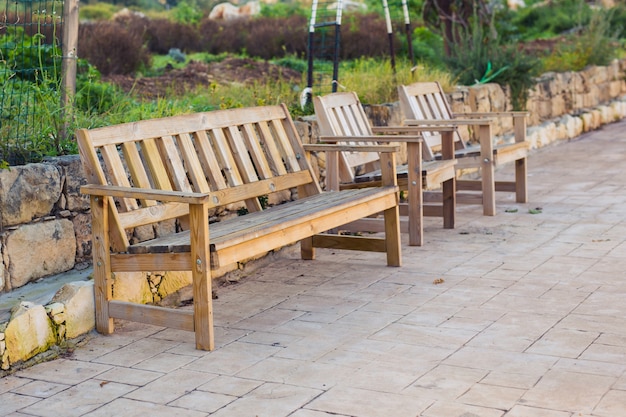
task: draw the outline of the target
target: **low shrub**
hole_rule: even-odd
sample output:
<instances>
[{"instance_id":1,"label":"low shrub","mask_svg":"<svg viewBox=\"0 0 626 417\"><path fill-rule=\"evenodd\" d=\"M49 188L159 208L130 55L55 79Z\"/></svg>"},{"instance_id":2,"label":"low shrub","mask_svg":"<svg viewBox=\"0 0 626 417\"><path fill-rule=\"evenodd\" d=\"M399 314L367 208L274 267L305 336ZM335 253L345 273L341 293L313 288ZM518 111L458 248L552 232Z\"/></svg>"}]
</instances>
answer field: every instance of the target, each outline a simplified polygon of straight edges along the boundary
<instances>
[{"instance_id":1,"label":"low shrub","mask_svg":"<svg viewBox=\"0 0 626 417\"><path fill-rule=\"evenodd\" d=\"M179 22L175 22L168 19L157 19L150 20L146 28L145 36L149 51L155 54L167 54L171 48L177 48L185 52L193 52L201 50L200 33L196 26Z\"/></svg>"},{"instance_id":2,"label":"low shrub","mask_svg":"<svg viewBox=\"0 0 626 417\"><path fill-rule=\"evenodd\" d=\"M114 74L132 74L150 65L150 54L145 46L141 33L137 30L131 30L119 23L104 21L90 24L84 24L79 27L79 36L78 55L84 58L98 69L103 75Z\"/></svg>"}]
</instances>

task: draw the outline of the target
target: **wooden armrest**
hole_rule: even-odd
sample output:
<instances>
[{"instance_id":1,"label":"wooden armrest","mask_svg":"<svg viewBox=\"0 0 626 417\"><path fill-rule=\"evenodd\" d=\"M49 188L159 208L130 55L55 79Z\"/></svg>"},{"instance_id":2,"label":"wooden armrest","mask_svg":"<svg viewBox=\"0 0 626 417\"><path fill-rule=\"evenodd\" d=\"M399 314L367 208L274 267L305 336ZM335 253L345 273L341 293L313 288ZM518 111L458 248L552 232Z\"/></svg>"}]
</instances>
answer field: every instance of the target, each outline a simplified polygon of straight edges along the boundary
<instances>
[{"instance_id":1,"label":"wooden armrest","mask_svg":"<svg viewBox=\"0 0 626 417\"><path fill-rule=\"evenodd\" d=\"M458 113L454 113L454 117L467 118L481 118L488 117L486 118L495 117L528 117L529 112L525 111L506 111L504 112L480 112Z\"/></svg>"},{"instance_id":2,"label":"wooden armrest","mask_svg":"<svg viewBox=\"0 0 626 417\"><path fill-rule=\"evenodd\" d=\"M346 151L375 152L382 152L386 153L397 152L401 149L398 145L356 145L344 144L325 143L321 144L304 144L303 146L306 151L314 152L331 151L343 152ZM331 138L336 139L336 136Z\"/></svg>"},{"instance_id":3,"label":"wooden armrest","mask_svg":"<svg viewBox=\"0 0 626 417\"><path fill-rule=\"evenodd\" d=\"M457 126L445 125L441 126L437 125L435 126L392 126L376 127L372 127L372 131L375 133L409 133L416 132L420 133L426 131L430 132L434 131L441 132L457 131Z\"/></svg>"},{"instance_id":4,"label":"wooden armrest","mask_svg":"<svg viewBox=\"0 0 626 417\"><path fill-rule=\"evenodd\" d=\"M84 194L106 197L108 196L113 197L149 200L153 200L191 204L201 204L209 202L210 193L198 193L160 190L129 187L90 184L82 186L80 190Z\"/></svg>"},{"instance_id":5,"label":"wooden armrest","mask_svg":"<svg viewBox=\"0 0 626 417\"><path fill-rule=\"evenodd\" d=\"M414 125L435 126L439 125L444 126L456 126L479 125L485 125L490 124L495 120L488 118L466 118L464 119L457 118L453 119L432 120L412 119L407 119L403 122L408 125Z\"/></svg>"},{"instance_id":6,"label":"wooden armrest","mask_svg":"<svg viewBox=\"0 0 626 417\"><path fill-rule=\"evenodd\" d=\"M419 135L406 136L398 135L376 135L372 136L320 136L320 141L323 142L333 143L340 142L381 142L385 143L390 142L422 142L423 138Z\"/></svg>"}]
</instances>

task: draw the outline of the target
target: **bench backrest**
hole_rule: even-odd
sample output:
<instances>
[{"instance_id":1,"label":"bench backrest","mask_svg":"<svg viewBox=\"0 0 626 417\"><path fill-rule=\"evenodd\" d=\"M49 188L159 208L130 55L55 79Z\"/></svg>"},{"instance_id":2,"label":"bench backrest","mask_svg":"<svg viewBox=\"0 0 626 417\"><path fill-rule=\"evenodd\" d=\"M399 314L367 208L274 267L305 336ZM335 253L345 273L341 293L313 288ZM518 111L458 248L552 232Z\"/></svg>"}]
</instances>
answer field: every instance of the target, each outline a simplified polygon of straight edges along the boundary
<instances>
[{"instance_id":1,"label":"bench backrest","mask_svg":"<svg viewBox=\"0 0 626 417\"><path fill-rule=\"evenodd\" d=\"M77 139L82 162L88 183L93 184L184 192L215 193L220 206L243 202L249 211L263 210L263 205L259 198L269 194L297 187L300 196L320 193L320 187L307 159L299 136L286 107L281 105L213 111L135 122L87 130L77 130ZM184 219L188 212L188 204L168 203L130 198L117 198L110 203L111 242L114 249L121 250L129 246L128 229L176 218Z\"/></svg>"},{"instance_id":2,"label":"bench backrest","mask_svg":"<svg viewBox=\"0 0 626 417\"><path fill-rule=\"evenodd\" d=\"M314 97L314 107L321 136L346 136L357 137L362 136L369 137L373 136L370 122L356 93L352 92L341 92ZM346 152L341 152L339 163L339 176L341 182L354 182L359 167L369 164L373 166L379 163L380 155L375 152ZM344 143L355 144L373 144L373 142L361 141L344 141Z\"/></svg>"},{"instance_id":3,"label":"bench backrest","mask_svg":"<svg viewBox=\"0 0 626 417\"><path fill-rule=\"evenodd\" d=\"M453 119L454 116L449 105L445 94L439 82L418 82L408 85L399 85L398 90L401 110L405 119L430 120L440 121ZM424 159L430 160L434 158L434 154L441 149L441 135L436 132L423 131L422 135L424 139ZM461 149L466 147L465 143L462 139L458 132L454 132L455 149Z\"/></svg>"}]
</instances>

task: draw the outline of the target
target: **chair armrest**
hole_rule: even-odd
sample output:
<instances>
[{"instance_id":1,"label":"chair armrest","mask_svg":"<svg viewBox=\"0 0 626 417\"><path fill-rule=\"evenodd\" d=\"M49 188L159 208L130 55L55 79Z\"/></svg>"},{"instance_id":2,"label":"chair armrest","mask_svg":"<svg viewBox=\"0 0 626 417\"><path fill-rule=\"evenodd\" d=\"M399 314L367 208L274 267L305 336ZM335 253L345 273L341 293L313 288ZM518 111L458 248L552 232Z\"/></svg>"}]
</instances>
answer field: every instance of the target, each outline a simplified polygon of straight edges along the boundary
<instances>
[{"instance_id":1,"label":"chair armrest","mask_svg":"<svg viewBox=\"0 0 626 417\"><path fill-rule=\"evenodd\" d=\"M503 112L479 112L457 113L453 114L456 119L457 117L464 118L481 118L486 117L490 118L495 117L495 118L508 117L528 117L530 113L526 111L507 111Z\"/></svg>"},{"instance_id":2,"label":"chair armrest","mask_svg":"<svg viewBox=\"0 0 626 417\"><path fill-rule=\"evenodd\" d=\"M320 136L319 139L322 142L330 143L343 142L380 142L384 143L393 142L422 142L423 140L421 135L374 135L372 136Z\"/></svg>"},{"instance_id":3,"label":"chair armrest","mask_svg":"<svg viewBox=\"0 0 626 417\"><path fill-rule=\"evenodd\" d=\"M378 152L387 153L398 152L401 148L397 145L356 145L323 143L321 144L303 144L305 151L312 152L322 152L326 151L345 152L343 151ZM331 138L336 139L336 136Z\"/></svg>"},{"instance_id":4,"label":"chair armrest","mask_svg":"<svg viewBox=\"0 0 626 417\"><path fill-rule=\"evenodd\" d=\"M463 119L457 118L453 119L430 120L416 119L405 119L404 122L406 125L413 126L417 126L421 125L426 126L456 126L479 125L484 125L491 124L494 120L490 118L465 118Z\"/></svg>"},{"instance_id":5,"label":"chair armrest","mask_svg":"<svg viewBox=\"0 0 626 417\"><path fill-rule=\"evenodd\" d=\"M452 132L457 130L457 126L447 125L436 125L434 126L390 126L372 127L373 133L420 133L426 131L430 132L434 131L441 132Z\"/></svg>"},{"instance_id":6,"label":"chair armrest","mask_svg":"<svg viewBox=\"0 0 626 417\"><path fill-rule=\"evenodd\" d=\"M81 193L94 196L127 198L147 200L155 200L167 202L175 202L189 204L203 204L209 202L210 193L198 193L174 191L147 189L130 187L88 184L81 187Z\"/></svg>"}]
</instances>

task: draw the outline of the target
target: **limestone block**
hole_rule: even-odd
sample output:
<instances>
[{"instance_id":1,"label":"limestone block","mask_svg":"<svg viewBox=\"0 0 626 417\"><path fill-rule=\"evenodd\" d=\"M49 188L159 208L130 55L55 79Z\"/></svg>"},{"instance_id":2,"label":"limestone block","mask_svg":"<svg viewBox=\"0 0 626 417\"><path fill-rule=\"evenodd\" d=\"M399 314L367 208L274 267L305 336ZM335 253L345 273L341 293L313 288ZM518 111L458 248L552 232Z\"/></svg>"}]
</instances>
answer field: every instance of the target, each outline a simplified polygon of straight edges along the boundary
<instances>
[{"instance_id":1,"label":"limestone block","mask_svg":"<svg viewBox=\"0 0 626 417\"><path fill-rule=\"evenodd\" d=\"M22 225L17 230L10 232L6 240L4 251L8 274L12 288L18 288L33 280L44 276L51 275L67 271L73 268L75 263L76 243L72 222L67 219L59 219L51 221Z\"/></svg>"},{"instance_id":2,"label":"limestone block","mask_svg":"<svg viewBox=\"0 0 626 417\"><path fill-rule=\"evenodd\" d=\"M142 225L134 228L133 233L131 240L131 244L142 242L153 239L156 237L154 229L152 225Z\"/></svg>"},{"instance_id":3,"label":"limestone block","mask_svg":"<svg viewBox=\"0 0 626 417\"><path fill-rule=\"evenodd\" d=\"M583 129L583 123L581 118L577 117L573 117L569 115L566 115L561 118L561 123L565 126L567 133L566 138L571 139L578 136L582 133Z\"/></svg>"},{"instance_id":4,"label":"limestone block","mask_svg":"<svg viewBox=\"0 0 626 417\"><path fill-rule=\"evenodd\" d=\"M567 111L564 97L559 95L559 96L554 97L550 102L551 106L550 111L550 118L554 118L559 117L566 113L567 113Z\"/></svg>"},{"instance_id":5,"label":"limestone block","mask_svg":"<svg viewBox=\"0 0 626 417\"><path fill-rule=\"evenodd\" d=\"M50 318L57 326L60 325L66 321L65 308L64 304L59 302L54 302L50 304L45 306L44 307L46 312ZM57 335L59 333L57 327Z\"/></svg>"},{"instance_id":6,"label":"limestone block","mask_svg":"<svg viewBox=\"0 0 626 417\"><path fill-rule=\"evenodd\" d=\"M621 80L615 80L608 82L608 93L612 99L618 98L622 93L623 83Z\"/></svg>"},{"instance_id":7,"label":"limestone block","mask_svg":"<svg viewBox=\"0 0 626 417\"><path fill-rule=\"evenodd\" d=\"M192 284L192 277L190 271L168 271L161 275L161 277L157 291L155 294L155 301L159 301L168 295L172 294L181 289Z\"/></svg>"},{"instance_id":8,"label":"limestone block","mask_svg":"<svg viewBox=\"0 0 626 417\"><path fill-rule=\"evenodd\" d=\"M364 111L369 119L372 126L382 126L401 125L402 121L401 112L398 111L399 103L394 104L368 105L363 105Z\"/></svg>"},{"instance_id":9,"label":"limestone block","mask_svg":"<svg viewBox=\"0 0 626 417\"><path fill-rule=\"evenodd\" d=\"M76 243L76 262L82 262L90 260L92 255L91 226L91 213L78 213L70 218L73 225Z\"/></svg>"},{"instance_id":10,"label":"limestone block","mask_svg":"<svg viewBox=\"0 0 626 417\"><path fill-rule=\"evenodd\" d=\"M312 143L312 139L311 130L310 124L300 120L294 120L294 124L299 135L302 141L302 143Z\"/></svg>"},{"instance_id":11,"label":"limestone block","mask_svg":"<svg viewBox=\"0 0 626 417\"><path fill-rule=\"evenodd\" d=\"M82 166L79 155L69 155L54 158L54 164L61 168L63 185L62 190L66 200L66 206L60 208L74 211L83 211L89 209L90 205L89 196L80 193L80 187L87 183Z\"/></svg>"},{"instance_id":12,"label":"limestone block","mask_svg":"<svg viewBox=\"0 0 626 417\"><path fill-rule=\"evenodd\" d=\"M527 135L526 140L530 143L530 147L533 149L537 149L539 147L540 139L540 133L541 129L538 127L532 127L527 130Z\"/></svg>"},{"instance_id":13,"label":"limestone block","mask_svg":"<svg viewBox=\"0 0 626 417\"><path fill-rule=\"evenodd\" d=\"M31 358L37 354L43 352L56 343L56 337L53 326L43 306L28 302L22 302L13 313L5 331L6 345L6 350L8 354L8 360L9 364L14 364Z\"/></svg>"},{"instance_id":14,"label":"limestone block","mask_svg":"<svg viewBox=\"0 0 626 417\"><path fill-rule=\"evenodd\" d=\"M0 170L0 219L2 227L31 222L35 218L49 215L61 195L61 175L57 168L48 164L29 164L22 166L15 166L8 170Z\"/></svg>"},{"instance_id":15,"label":"limestone block","mask_svg":"<svg viewBox=\"0 0 626 417\"><path fill-rule=\"evenodd\" d=\"M470 111L479 112L490 112L489 91L486 85L479 85L477 86L473 86L468 89L469 95L469 103L472 110Z\"/></svg>"},{"instance_id":16,"label":"limestone block","mask_svg":"<svg viewBox=\"0 0 626 417\"><path fill-rule=\"evenodd\" d=\"M5 271L3 259L1 255L0 258L0 293L4 291L5 287L5 274L4 269ZM1 253L1 249L0 251Z\"/></svg>"},{"instance_id":17,"label":"limestone block","mask_svg":"<svg viewBox=\"0 0 626 417\"><path fill-rule=\"evenodd\" d=\"M457 87L456 90L448 94L448 100L451 109L453 113L465 113L473 111L469 105L469 87Z\"/></svg>"},{"instance_id":18,"label":"limestone block","mask_svg":"<svg viewBox=\"0 0 626 417\"><path fill-rule=\"evenodd\" d=\"M65 307L64 315L65 317L65 335L67 339L72 339L88 332L95 327L95 306L93 285L93 281L79 281L66 284L58 290L52 300L53 303L62 303Z\"/></svg>"},{"instance_id":19,"label":"limestone block","mask_svg":"<svg viewBox=\"0 0 626 417\"><path fill-rule=\"evenodd\" d=\"M118 300L144 304L149 303L153 301L153 296L146 274L141 272L116 272L113 287L113 298Z\"/></svg>"},{"instance_id":20,"label":"limestone block","mask_svg":"<svg viewBox=\"0 0 626 417\"><path fill-rule=\"evenodd\" d=\"M585 114L581 114L580 117L583 122L583 132L587 132L591 130L591 114L587 113L583 113Z\"/></svg>"}]
</instances>

